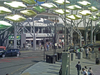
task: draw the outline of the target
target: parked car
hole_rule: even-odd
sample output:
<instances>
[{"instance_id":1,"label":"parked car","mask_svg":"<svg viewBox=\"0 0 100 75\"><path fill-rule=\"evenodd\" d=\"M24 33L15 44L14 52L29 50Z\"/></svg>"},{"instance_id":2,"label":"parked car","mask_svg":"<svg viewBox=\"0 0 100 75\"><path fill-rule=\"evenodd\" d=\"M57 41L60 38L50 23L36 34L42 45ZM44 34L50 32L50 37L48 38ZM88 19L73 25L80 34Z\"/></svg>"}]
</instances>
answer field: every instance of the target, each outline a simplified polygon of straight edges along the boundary
<instances>
[{"instance_id":1,"label":"parked car","mask_svg":"<svg viewBox=\"0 0 100 75\"><path fill-rule=\"evenodd\" d=\"M19 49L8 49L6 52L6 56L18 56L16 57L20 56L21 53L20 53Z\"/></svg>"},{"instance_id":2,"label":"parked car","mask_svg":"<svg viewBox=\"0 0 100 75\"><path fill-rule=\"evenodd\" d=\"M6 54L6 51L4 49L0 49L0 57L3 57L4 58Z\"/></svg>"}]
</instances>

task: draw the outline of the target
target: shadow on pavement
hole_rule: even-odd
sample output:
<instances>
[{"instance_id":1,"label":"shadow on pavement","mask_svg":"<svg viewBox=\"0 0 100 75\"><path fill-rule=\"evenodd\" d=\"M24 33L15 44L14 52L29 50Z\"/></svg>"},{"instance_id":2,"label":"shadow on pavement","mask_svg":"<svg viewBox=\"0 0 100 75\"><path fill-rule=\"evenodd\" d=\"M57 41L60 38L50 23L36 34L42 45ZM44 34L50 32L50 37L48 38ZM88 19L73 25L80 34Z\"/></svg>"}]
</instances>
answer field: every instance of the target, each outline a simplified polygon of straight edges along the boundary
<instances>
[{"instance_id":1,"label":"shadow on pavement","mask_svg":"<svg viewBox=\"0 0 100 75\"><path fill-rule=\"evenodd\" d=\"M54 74L58 74L58 72L50 71L46 72L52 74L50 75Z\"/></svg>"},{"instance_id":2,"label":"shadow on pavement","mask_svg":"<svg viewBox=\"0 0 100 75\"><path fill-rule=\"evenodd\" d=\"M88 62L81 62L83 63L90 64L95 64L91 62L92 63Z\"/></svg>"},{"instance_id":3,"label":"shadow on pavement","mask_svg":"<svg viewBox=\"0 0 100 75\"><path fill-rule=\"evenodd\" d=\"M54 70L59 70L54 68L49 68L47 69Z\"/></svg>"}]
</instances>

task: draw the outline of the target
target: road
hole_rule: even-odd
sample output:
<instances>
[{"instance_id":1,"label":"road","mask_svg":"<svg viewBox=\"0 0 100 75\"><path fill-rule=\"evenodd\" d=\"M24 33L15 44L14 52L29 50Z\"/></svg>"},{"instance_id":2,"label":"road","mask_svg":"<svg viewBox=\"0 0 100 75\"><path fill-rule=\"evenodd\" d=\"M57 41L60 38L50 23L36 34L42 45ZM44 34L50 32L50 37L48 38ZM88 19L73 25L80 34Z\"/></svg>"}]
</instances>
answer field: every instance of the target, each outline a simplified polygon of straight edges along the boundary
<instances>
[{"instance_id":1,"label":"road","mask_svg":"<svg viewBox=\"0 0 100 75\"><path fill-rule=\"evenodd\" d=\"M24 71L26 69L32 65L33 65L38 62L40 61L44 61L44 51L38 50L36 51L21 51L21 53L20 57L10 57L0 58L0 75L6 75L8 73L10 75L20 75L20 73ZM50 51L46 51L45 54L45 55L48 54L53 54L54 51L52 50L48 50ZM62 49L59 49L55 52L62 52Z\"/></svg>"},{"instance_id":2,"label":"road","mask_svg":"<svg viewBox=\"0 0 100 75\"><path fill-rule=\"evenodd\" d=\"M36 52L32 51L30 52L25 52L21 53L21 56L19 57L10 57L0 58L0 75L6 75L8 73L10 75L20 75L21 72L32 65L38 62L43 60L43 51L34 51Z\"/></svg>"}]
</instances>

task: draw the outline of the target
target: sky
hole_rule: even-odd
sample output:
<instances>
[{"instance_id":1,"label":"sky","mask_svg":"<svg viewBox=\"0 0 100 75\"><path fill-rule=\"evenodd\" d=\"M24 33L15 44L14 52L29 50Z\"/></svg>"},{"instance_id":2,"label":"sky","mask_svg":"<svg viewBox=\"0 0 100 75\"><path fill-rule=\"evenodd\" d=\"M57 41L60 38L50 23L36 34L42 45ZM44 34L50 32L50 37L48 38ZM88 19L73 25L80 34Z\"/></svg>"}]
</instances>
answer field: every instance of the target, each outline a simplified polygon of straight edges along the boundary
<instances>
[{"instance_id":1,"label":"sky","mask_svg":"<svg viewBox=\"0 0 100 75\"><path fill-rule=\"evenodd\" d=\"M40 5L44 3L45 2L40 2L38 1L36 2ZM37 0L33 0L35 1Z\"/></svg>"}]
</instances>

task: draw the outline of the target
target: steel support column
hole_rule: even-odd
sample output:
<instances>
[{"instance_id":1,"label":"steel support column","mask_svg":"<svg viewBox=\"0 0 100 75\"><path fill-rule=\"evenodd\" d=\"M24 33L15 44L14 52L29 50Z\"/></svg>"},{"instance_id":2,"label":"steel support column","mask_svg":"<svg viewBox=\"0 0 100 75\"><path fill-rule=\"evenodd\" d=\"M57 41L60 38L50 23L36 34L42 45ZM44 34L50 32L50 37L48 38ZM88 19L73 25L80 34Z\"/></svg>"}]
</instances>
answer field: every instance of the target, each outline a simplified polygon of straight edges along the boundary
<instances>
[{"instance_id":1,"label":"steel support column","mask_svg":"<svg viewBox=\"0 0 100 75\"><path fill-rule=\"evenodd\" d=\"M93 44L93 30L92 19L91 22L91 44Z\"/></svg>"},{"instance_id":2,"label":"steel support column","mask_svg":"<svg viewBox=\"0 0 100 75\"><path fill-rule=\"evenodd\" d=\"M36 50L36 40L35 29L34 21L34 17L32 18L33 24L33 50Z\"/></svg>"},{"instance_id":3,"label":"steel support column","mask_svg":"<svg viewBox=\"0 0 100 75\"><path fill-rule=\"evenodd\" d=\"M15 24L17 23L14 23L14 48L17 48L17 37L16 39L17 35L17 28Z\"/></svg>"}]
</instances>

